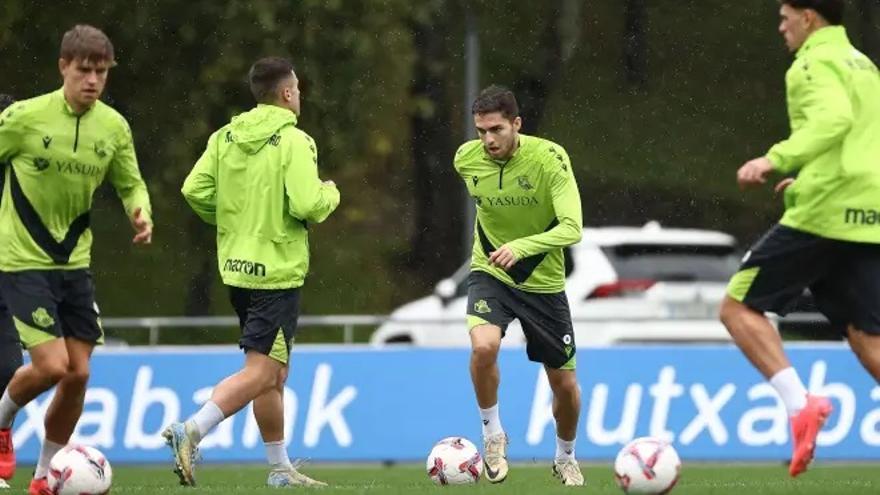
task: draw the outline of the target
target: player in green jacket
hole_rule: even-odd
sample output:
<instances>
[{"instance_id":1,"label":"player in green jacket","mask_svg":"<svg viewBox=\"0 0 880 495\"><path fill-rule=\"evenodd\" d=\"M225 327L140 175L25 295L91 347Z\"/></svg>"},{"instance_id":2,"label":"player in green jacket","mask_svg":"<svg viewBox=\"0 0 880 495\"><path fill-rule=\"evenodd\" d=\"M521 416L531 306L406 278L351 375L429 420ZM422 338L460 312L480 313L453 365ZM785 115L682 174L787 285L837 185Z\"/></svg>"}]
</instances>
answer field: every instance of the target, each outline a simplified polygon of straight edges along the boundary
<instances>
[{"instance_id":1,"label":"player in green jacket","mask_svg":"<svg viewBox=\"0 0 880 495\"><path fill-rule=\"evenodd\" d=\"M20 343L20 338L8 309L2 299L2 293L0 293L0 397L5 391L8 384L15 372L22 364L22 351ZM6 94L0 94L0 113L13 103L16 99ZM4 177L6 164L0 161L0 205L2 205ZM9 488L8 484L5 479L0 478L0 489Z\"/></svg>"},{"instance_id":2,"label":"player in green jacket","mask_svg":"<svg viewBox=\"0 0 880 495\"><path fill-rule=\"evenodd\" d=\"M792 132L789 138L773 146L765 156L749 161L736 172L741 187L763 184L771 173L797 174L797 180L780 182L776 190L785 189L786 210L779 224L770 229L746 254L739 272L730 281L720 316L738 346L778 392L791 418L793 449L789 471L792 477L804 472L813 457L817 434L833 407L827 398L810 395L786 356L779 334L763 314L767 311L784 315L793 301L807 288L812 291L819 307L836 328L841 328L858 358L875 379L880 381L880 210L880 170L877 166L880 146L880 76L874 64L851 45L842 24L843 0L781 0L779 31L796 58L786 75L788 108Z\"/></svg>"},{"instance_id":3,"label":"player in green jacket","mask_svg":"<svg viewBox=\"0 0 880 495\"><path fill-rule=\"evenodd\" d=\"M467 317L472 345L470 370L483 425L485 474L490 482L497 483L505 480L509 470L506 455L508 438L500 423L497 392L500 378L496 357L506 328L514 318L519 319L526 337L528 358L544 365L554 396L554 414L557 425L557 447L553 473L567 485L582 485L584 480L574 454L580 399L575 367L575 344L570 312L565 291L565 267L563 249L580 241L582 234L582 215L579 193L567 153L561 146L550 141L520 133L521 121L516 100L512 92L502 87L492 86L482 91L471 108L480 139L464 143L456 152L454 165L477 205L471 272L469 276Z\"/></svg>"},{"instance_id":4,"label":"player in green jacket","mask_svg":"<svg viewBox=\"0 0 880 495\"><path fill-rule=\"evenodd\" d=\"M104 33L92 26L78 25L63 35L59 64L64 86L59 90L13 104L0 115L0 162L7 162L0 215L0 290L23 344L28 350L32 362L17 371L0 401L0 477L8 479L16 469L10 430L15 413L34 398L57 384L56 392L45 418L46 435L29 492L45 493L49 459L68 442L81 413L89 372L89 359L95 345L102 342L103 336L91 273L89 269L92 238L89 228L93 193L106 178L113 184L136 231L133 243L150 243L152 234L149 197L138 167L129 125L120 114L99 100L105 86L110 68L115 64L113 46Z\"/></svg>"},{"instance_id":5,"label":"player in green jacket","mask_svg":"<svg viewBox=\"0 0 880 495\"><path fill-rule=\"evenodd\" d=\"M215 426L253 401L254 413L264 441L271 470L267 483L274 487L297 485L325 485L298 472L290 463L283 439L283 393L288 371L288 362L298 318L300 293L309 265L308 224L324 221L339 205L339 193L333 182L319 180L316 144L306 133L296 128L300 107L300 92L292 64L287 59L272 57L256 61L249 73L251 90L258 103L257 107L234 118L210 137L205 151L185 180L182 191L187 201L203 220L217 226L218 266L225 284L229 286L231 302L239 318L242 334L239 344L246 353L245 368L216 385L209 401L185 423L174 423L163 432L174 453L177 472L183 485L195 485L194 462L199 441Z\"/></svg>"}]
</instances>

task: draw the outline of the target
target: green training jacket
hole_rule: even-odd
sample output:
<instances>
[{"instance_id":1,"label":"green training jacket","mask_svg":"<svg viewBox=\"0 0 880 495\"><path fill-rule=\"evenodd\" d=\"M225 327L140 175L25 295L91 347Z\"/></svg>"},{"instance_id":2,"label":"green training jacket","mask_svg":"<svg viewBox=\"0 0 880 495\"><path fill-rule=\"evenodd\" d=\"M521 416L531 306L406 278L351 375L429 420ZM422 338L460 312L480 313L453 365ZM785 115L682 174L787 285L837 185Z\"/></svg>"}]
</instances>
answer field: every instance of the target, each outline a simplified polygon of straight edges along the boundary
<instances>
[{"instance_id":1,"label":"green training jacket","mask_svg":"<svg viewBox=\"0 0 880 495\"><path fill-rule=\"evenodd\" d=\"M125 119L111 107L100 101L80 115L75 114L64 98L62 89L13 104L0 115L0 163L8 162L4 175L2 201L0 205L0 270L12 272L25 270L80 269L89 267L92 236L89 226L93 193L107 177L122 201L128 218L139 206L145 219L151 223L151 206L146 186L140 174L130 129Z\"/></svg>"},{"instance_id":2,"label":"green training jacket","mask_svg":"<svg viewBox=\"0 0 880 495\"><path fill-rule=\"evenodd\" d=\"M521 290L539 293L556 293L564 290L565 276L563 248L581 241L583 225L580 196L567 153L560 145L541 138L520 134L518 148L507 162L493 160L485 150L480 139L467 142L456 151L454 165L476 203L477 209L472 257L472 270L485 272L508 285ZM519 260L509 272L488 263L488 254L507 243Z\"/></svg>"},{"instance_id":3,"label":"green training jacket","mask_svg":"<svg viewBox=\"0 0 880 495\"><path fill-rule=\"evenodd\" d=\"M786 210L780 223L789 227L831 239L869 243L880 243L880 76L877 68L867 57L852 46L842 26L829 26L814 32L796 54L796 58L786 75L788 110L792 132L789 138L773 146L767 155L777 171L786 174L797 173L797 179L785 192Z\"/></svg>"},{"instance_id":4,"label":"green training jacket","mask_svg":"<svg viewBox=\"0 0 880 495\"><path fill-rule=\"evenodd\" d=\"M297 119L293 112L277 106L260 104L255 108L233 118L231 122L210 136L206 149L183 184L182 193L197 215L217 228L218 265L224 285L254 289L282 289L302 286L309 267L308 224L323 222L339 204L340 195L335 186L323 184L318 175L316 145L309 135L295 127Z\"/></svg>"}]
</instances>

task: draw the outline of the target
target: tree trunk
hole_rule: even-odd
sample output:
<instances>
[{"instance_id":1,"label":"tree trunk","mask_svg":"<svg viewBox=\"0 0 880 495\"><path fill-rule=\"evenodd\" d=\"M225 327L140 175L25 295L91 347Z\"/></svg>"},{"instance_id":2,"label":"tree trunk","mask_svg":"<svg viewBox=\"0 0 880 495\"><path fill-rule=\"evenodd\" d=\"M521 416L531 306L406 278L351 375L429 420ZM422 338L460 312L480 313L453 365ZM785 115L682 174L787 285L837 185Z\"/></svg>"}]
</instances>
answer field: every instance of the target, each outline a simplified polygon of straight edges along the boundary
<instances>
[{"instance_id":1,"label":"tree trunk","mask_svg":"<svg viewBox=\"0 0 880 495\"><path fill-rule=\"evenodd\" d=\"M643 90L647 84L647 51L646 28L646 9L645 0L626 0L624 6L624 31L623 56L625 79L628 86L635 90Z\"/></svg>"},{"instance_id":2,"label":"tree trunk","mask_svg":"<svg viewBox=\"0 0 880 495\"><path fill-rule=\"evenodd\" d=\"M435 14L432 25L415 23L413 27L415 47L417 52L412 93L413 99L424 101L412 117L411 140L414 181L413 187L415 226L408 266L430 280L436 280L451 273L464 259L460 239L462 209L458 194L452 194L462 186L452 166L455 145L452 141L452 113L448 99L447 83L451 51L445 42L450 29L447 13L442 12Z\"/></svg>"}]
</instances>

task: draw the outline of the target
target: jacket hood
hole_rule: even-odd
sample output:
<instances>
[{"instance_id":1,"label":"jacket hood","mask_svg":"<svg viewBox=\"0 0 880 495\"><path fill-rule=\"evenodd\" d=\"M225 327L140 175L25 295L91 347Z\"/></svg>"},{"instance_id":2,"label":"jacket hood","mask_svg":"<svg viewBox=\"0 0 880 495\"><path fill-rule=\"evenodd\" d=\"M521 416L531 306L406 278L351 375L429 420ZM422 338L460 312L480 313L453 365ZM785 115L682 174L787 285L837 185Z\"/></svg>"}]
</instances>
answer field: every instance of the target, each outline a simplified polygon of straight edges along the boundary
<instances>
[{"instance_id":1,"label":"jacket hood","mask_svg":"<svg viewBox=\"0 0 880 495\"><path fill-rule=\"evenodd\" d=\"M273 105L260 104L252 110L233 117L230 124L233 142L249 155L253 155L260 151L279 130L289 125L294 127L297 122L297 117L292 111Z\"/></svg>"}]
</instances>

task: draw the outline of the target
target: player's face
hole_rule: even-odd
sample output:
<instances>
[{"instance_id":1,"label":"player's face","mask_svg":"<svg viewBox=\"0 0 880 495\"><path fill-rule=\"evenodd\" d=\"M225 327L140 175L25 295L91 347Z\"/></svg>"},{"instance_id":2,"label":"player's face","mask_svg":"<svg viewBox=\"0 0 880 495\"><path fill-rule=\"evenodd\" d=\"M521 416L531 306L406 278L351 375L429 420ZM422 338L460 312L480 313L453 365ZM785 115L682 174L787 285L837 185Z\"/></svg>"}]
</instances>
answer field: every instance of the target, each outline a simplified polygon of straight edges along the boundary
<instances>
[{"instance_id":1,"label":"player's face","mask_svg":"<svg viewBox=\"0 0 880 495\"><path fill-rule=\"evenodd\" d=\"M484 114L475 114L474 118L476 129L486 151L493 159L507 159L512 155L516 148L518 141L518 132L521 126L521 117L516 117L512 120L507 119L499 112L493 112Z\"/></svg>"},{"instance_id":2,"label":"player's face","mask_svg":"<svg viewBox=\"0 0 880 495\"><path fill-rule=\"evenodd\" d=\"M104 60L94 60L76 59L71 61L59 59L59 68L63 77L64 94L71 106L78 111L83 111L95 103L101 96L105 87L111 62Z\"/></svg>"},{"instance_id":3,"label":"player's face","mask_svg":"<svg viewBox=\"0 0 880 495\"><path fill-rule=\"evenodd\" d=\"M298 80L295 73L291 72L291 77L283 83L281 90L281 97L286 107L293 111L296 115L300 115L301 108L300 95L300 91L298 85Z\"/></svg>"},{"instance_id":4,"label":"player's face","mask_svg":"<svg viewBox=\"0 0 880 495\"><path fill-rule=\"evenodd\" d=\"M780 24L778 30L783 35L786 44L790 52L796 52L803 44L806 40L809 34L809 27L811 20L810 12L806 9L797 9L785 4L780 7Z\"/></svg>"}]
</instances>

